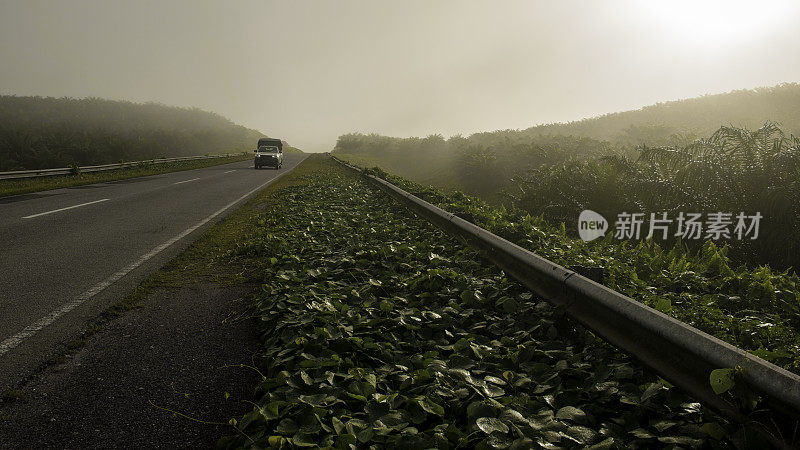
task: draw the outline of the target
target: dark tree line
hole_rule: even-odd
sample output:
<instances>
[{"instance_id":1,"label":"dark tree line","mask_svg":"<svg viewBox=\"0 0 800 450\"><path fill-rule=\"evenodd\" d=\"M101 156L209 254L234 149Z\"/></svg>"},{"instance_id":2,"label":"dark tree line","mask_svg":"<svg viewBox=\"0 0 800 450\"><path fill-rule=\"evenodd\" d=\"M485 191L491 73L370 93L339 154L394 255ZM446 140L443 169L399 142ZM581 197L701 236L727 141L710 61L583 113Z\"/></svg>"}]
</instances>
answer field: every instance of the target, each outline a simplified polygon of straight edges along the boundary
<instances>
[{"instance_id":1,"label":"dark tree line","mask_svg":"<svg viewBox=\"0 0 800 450\"><path fill-rule=\"evenodd\" d=\"M0 171L60 167L76 164L81 165L102 164L165 157L188 156L251 149L262 133L233 123L220 115L195 108L170 107L154 103L139 104L125 101L114 101L95 98L80 99L40 97L0 96Z\"/></svg>"},{"instance_id":2,"label":"dark tree line","mask_svg":"<svg viewBox=\"0 0 800 450\"><path fill-rule=\"evenodd\" d=\"M611 147L608 143L589 138L549 135L530 138L505 137L497 135L491 140L473 136L468 137L456 136L446 139L439 135L432 135L425 138L397 138L375 135L367 135L355 133L340 136L333 151L344 156L355 157L363 165L377 165L393 173L424 183L458 189L491 199L498 195L516 174L534 169L544 164L557 164L570 160L587 158L609 152Z\"/></svg>"}]
</instances>

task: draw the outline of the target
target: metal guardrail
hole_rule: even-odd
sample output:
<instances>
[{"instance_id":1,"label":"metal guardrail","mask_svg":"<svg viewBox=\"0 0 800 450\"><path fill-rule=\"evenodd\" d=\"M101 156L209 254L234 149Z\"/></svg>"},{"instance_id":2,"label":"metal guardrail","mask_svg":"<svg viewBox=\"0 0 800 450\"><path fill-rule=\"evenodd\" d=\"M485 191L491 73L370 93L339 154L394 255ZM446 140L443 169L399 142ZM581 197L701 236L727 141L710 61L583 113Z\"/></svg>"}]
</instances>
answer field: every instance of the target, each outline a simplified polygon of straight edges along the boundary
<instances>
[{"instance_id":1,"label":"metal guardrail","mask_svg":"<svg viewBox=\"0 0 800 450\"><path fill-rule=\"evenodd\" d=\"M465 240L482 251L505 272L549 302L564 307L568 315L610 343L636 358L642 364L685 391L727 419L744 425L759 432L778 448L793 448L800 444L800 376L761 359L570 270L552 262L417 197L382 179L371 175L363 175L379 187L423 217ZM741 367L732 396L716 394L710 386L711 370ZM751 393L757 394L768 409L744 415L736 402ZM362 174L362 170L332 156L336 161Z\"/></svg>"},{"instance_id":2,"label":"metal guardrail","mask_svg":"<svg viewBox=\"0 0 800 450\"><path fill-rule=\"evenodd\" d=\"M227 157L238 156L238 154L228 154L224 155L194 156L167 158L160 158L149 160L135 161L112 164L85 166L78 167L80 173L87 173L105 171L134 166L141 164L156 164L170 162L191 160L221 158ZM36 169L32 170L12 171L0 172L0 180L21 179L74 174L74 169L69 168Z\"/></svg>"}]
</instances>

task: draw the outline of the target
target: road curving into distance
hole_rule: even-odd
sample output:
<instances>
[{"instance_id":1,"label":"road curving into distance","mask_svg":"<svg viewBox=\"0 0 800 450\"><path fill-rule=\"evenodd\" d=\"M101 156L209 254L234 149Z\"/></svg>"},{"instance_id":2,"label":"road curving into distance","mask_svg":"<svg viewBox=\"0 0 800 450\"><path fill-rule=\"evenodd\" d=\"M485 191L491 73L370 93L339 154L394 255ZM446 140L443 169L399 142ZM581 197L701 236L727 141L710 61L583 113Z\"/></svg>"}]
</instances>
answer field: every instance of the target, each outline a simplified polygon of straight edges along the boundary
<instances>
[{"instance_id":1,"label":"road curving into distance","mask_svg":"<svg viewBox=\"0 0 800 450\"><path fill-rule=\"evenodd\" d=\"M14 387L81 332L87 321L120 300L150 273L178 254L205 229L250 196L299 164L307 155L286 153L282 170L253 169L251 160L198 169L0 198L0 393Z\"/></svg>"}]
</instances>

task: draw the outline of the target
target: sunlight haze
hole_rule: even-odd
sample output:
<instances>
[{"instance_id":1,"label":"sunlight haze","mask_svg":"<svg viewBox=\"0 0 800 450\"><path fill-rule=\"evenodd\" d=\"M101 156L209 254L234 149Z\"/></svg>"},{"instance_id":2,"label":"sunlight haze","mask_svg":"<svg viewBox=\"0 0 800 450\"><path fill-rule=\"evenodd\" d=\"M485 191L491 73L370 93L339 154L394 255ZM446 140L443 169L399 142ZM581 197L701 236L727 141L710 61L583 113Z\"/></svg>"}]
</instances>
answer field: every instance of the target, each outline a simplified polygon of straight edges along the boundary
<instances>
[{"instance_id":1,"label":"sunlight haze","mask_svg":"<svg viewBox=\"0 0 800 450\"><path fill-rule=\"evenodd\" d=\"M235 122L281 138L306 151L330 151L339 135L350 132L377 133L396 136L454 135L564 121L635 108L657 102L800 80L800 35L797 31L800 2L759 2L509 1L501 2L479 1L346 1L127 2L105 1L3 1L0 7L0 94L109 98L203 108L228 117Z\"/></svg>"}]
</instances>

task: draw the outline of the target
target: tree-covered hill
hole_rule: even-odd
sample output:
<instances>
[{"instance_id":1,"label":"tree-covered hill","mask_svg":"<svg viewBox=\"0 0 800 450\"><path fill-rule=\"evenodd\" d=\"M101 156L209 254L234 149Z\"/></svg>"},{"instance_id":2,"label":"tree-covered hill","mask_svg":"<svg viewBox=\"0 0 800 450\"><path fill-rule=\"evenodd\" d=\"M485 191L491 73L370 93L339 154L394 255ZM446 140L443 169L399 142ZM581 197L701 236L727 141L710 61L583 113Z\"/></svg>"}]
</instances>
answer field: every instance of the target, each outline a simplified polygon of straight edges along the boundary
<instances>
[{"instance_id":1,"label":"tree-covered hill","mask_svg":"<svg viewBox=\"0 0 800 450\"><path fill-rule=\"evenodd\" d=\"M0 96L0 171L11 170L62 167L72 164L85 165L165 157L200 155L208 153L223 153L254 148L257 138L265 136L258 131L241 126L220 115L195 108L182 108L153 103L142 104L93 98L77 99L65 98L12 96Z\"/></svg>"},{"instance_id":2,"label":"tree-covered hill","mask_svg":"<svg viewBox=\"0 0 800 450\"><path fill-rule=\"evenodd\" d=\"M783 83L776 86L737 90L731 92L654 104L635 110L605 114L597 117L572 122L540 125L521 130L481 133L471 136L476 142L495 143L500 136L515 139L528 139L544 135L565 135L603 140L619 146L654 145L678 145L697 138L711 135L721 126L755 129L760 127L767 121L778 123L787 134L800 135L800 83Z\"/></svg>"},{"instance_id":3,"label":"tree-covered hill","mask_svg":"<svg viewBox=\"0 0 800 450\"><path fill-rule=\"evenodd\" d=\"M667 103L568 124L547 125L523 130L496 131L463 137L391 138L376 135L348 134L340 137L333 154L367 167L377 166L387 171L425 184L463 190L494 203L520 209L555 223L564 222L572 232L580 211L590 209L612 218L623 212L680 214L726 212L764 215L764 222L759 239L726 241L736 262L770 265L774 268L800 267L798 231L800 227L799 149L800 113L800 84L784 84L779 86ZM682 243L696 249L703 241Z\"/></svg>"},{"instance_id":4,"label":"tree-covered hill","mask_svg":"<svg viewBox=\"0 0 800 450\"><path fill-rule=\"evenodd\" d=\"M610 154L622 155L633 158L638 156L637 146L686 146L698 139L708 137L722 126L755 130L768 122L777 124L786 136L800 135L800 83L785 83L779 85L656 104L632 111L620 112L568 123L541 125L522 130L502 130L472 134L468 137L456 136L446 139L439 135L425 137L397 138L356 133L341 135L334 149L335 153L367 166L376 165L414 181L461 189L491 200L516 176L543 165L561 164L570 160L584 160Z\"/></svg>"}]
</instances>

